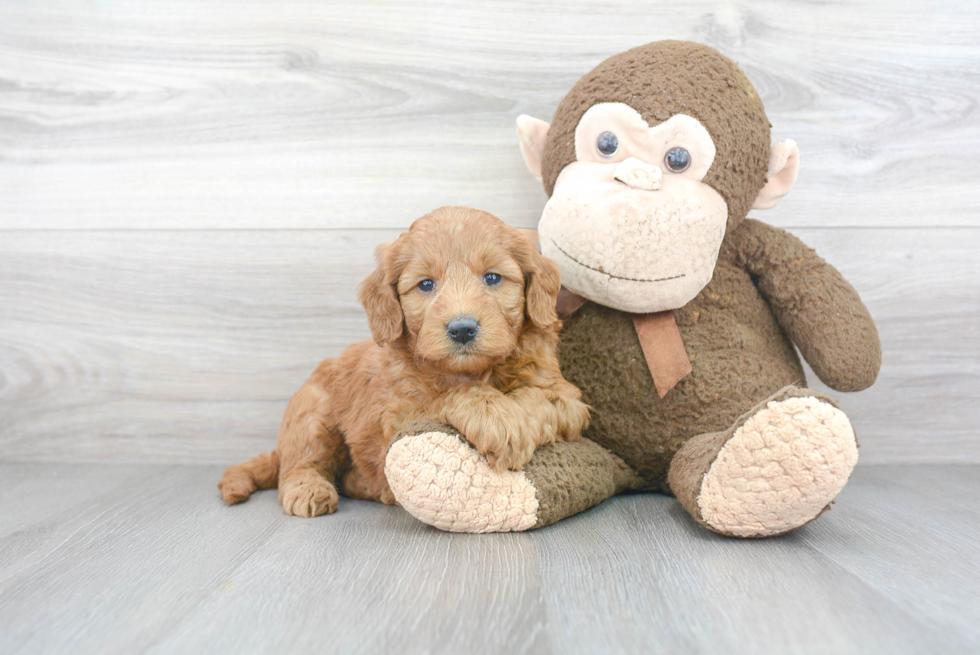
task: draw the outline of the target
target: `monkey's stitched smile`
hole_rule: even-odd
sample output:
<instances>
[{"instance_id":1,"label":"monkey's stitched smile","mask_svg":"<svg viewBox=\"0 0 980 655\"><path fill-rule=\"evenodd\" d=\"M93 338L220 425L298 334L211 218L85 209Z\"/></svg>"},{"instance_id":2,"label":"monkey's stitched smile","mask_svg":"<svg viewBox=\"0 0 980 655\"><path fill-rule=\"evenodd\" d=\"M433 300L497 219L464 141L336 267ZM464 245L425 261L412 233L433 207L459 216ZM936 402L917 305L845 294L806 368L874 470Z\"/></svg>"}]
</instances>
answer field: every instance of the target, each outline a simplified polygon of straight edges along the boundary
<instances>
[{"instance_id":1,"label":"monkey's stitched smile","mask_svg":"<svg viewBox=\"0 0 980 655\"><path fill-rule=\"evenodd\" d=\"M573 262L585 268L601 274L616 279L620 279L628 281L647 282L658 282L672 280L684 277L687 274L681 274L669 277L654 279L644 279L632 278L614 275L585 264L573 257L563 249L551 238L552 244L561 252Z\"/></svg>"}]
</instances>

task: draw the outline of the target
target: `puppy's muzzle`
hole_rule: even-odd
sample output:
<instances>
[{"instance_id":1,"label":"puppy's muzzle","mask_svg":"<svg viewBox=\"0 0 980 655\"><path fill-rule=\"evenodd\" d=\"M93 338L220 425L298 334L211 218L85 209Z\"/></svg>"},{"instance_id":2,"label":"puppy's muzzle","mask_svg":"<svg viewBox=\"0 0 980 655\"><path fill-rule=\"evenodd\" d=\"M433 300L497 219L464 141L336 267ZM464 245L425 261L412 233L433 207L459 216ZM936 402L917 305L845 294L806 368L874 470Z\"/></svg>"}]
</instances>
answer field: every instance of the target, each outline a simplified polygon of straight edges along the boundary
<instances>
[{"instance_id":1,"label":"puppy's muzzle","mask_svg":"<svg viewBox=\"0 0 980 655\"><path fill-rule=\"evenodd\" d=\"M474 340L479 330L479 323L475 318L468 316L459 316L449 321L446 327L447 334L451 340L461 345L467 344Z\"/></svg>"}]
</instances>

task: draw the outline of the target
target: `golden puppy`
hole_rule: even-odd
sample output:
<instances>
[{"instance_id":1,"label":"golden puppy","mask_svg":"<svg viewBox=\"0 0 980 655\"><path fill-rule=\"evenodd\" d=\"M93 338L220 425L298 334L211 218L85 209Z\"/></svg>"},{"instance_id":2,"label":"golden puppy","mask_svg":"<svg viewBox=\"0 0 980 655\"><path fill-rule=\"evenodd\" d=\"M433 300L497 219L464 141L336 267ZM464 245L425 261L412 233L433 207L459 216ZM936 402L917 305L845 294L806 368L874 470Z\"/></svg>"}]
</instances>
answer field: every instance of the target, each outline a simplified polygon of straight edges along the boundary
<instances>
[{"instance_id":1,"label":"golden puppy","mask_svg":"<svg viewBox=\"0 0 980 655\"><path fill-rule=\"evenodd\" d=\"M288 514L309 517L336 511L339 490L350 497L396 503L384 475L385 457L392 437L413 422L426 419L452 424L499 470L522 468L537 447L558 440L576 440L588 422L588 409L580 400L580 391L562 378L556 356L560 323L554 310L560 284L557 265L540 255L525 236L488 213L461 207L441 208L415 221L410 230L377 250L378 268L360 285L359 296L365 308L374 340L351 345L337 359L325 360L289 402L274 451L227 469L218 487L229 504L245 501L254 490L279 487L279 500Z\"/></svg>"}]
</instances>

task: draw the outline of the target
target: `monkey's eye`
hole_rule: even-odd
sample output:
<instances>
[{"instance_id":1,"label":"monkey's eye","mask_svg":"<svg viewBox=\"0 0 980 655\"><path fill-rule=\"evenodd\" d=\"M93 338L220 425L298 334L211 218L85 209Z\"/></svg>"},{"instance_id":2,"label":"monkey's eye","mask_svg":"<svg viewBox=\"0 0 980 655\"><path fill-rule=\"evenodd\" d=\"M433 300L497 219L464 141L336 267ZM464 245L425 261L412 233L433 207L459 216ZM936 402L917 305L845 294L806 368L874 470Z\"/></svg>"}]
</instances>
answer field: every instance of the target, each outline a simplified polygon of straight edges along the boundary
<instances>
[{"instance_id":1,"label":"monkey's eye","mask_svg":"<svg viewBox=\"0 0 980 655\"><path fill-rule=\"evenodd\" d=\"M674 147L669 150L665 156L664 162L667 169L674 173L680 173L688 169L691 164L691 157L689 151L681 147Z\"/></svg>"},{"instance_id":2,"label":"monkey's eye","mask_svg":"<svg viewBox=\"0 0 980 655\"><path fill-rule=\"evenodd\" d=\"M612 157L618 150L618 138L614 133L607 131L599 135L597 139L597 148L600 154L604 157Z\"/></svg>"},{"instance_id":3,"label":"monkey's eye","mask_svg":"<svg viewBox=\"0 0 980 655\"><path fill-rule=\"evenodd\" d=\"M484 283L488 286L495 286L500 284L502 280L502 276L499 274L491 272L487 272L483 277Z\"/></svg>"},{"instance_id":4,"label":"monkey's eye","mask_svg":"<svg viewBox=\"0 0 980 655\"><path fill-rule=\"evenodd\" d=\"M434 290L435 286L435 282L431 279L424 279L418 283L417 287L420 291L424 293L428 293Z\"/></svg>"}]
</instances>

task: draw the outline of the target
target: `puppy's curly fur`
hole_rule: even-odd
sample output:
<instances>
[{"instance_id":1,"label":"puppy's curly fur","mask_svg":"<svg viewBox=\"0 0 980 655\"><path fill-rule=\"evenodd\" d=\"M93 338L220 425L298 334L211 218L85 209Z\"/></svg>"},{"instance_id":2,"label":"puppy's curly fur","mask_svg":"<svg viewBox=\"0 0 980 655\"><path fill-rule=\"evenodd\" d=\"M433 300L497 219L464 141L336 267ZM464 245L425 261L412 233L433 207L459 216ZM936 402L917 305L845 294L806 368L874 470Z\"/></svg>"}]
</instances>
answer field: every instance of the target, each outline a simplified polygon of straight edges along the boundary
<instances>
[{"instance_id":1,"label":"puppy's curly fur","mask_svg":"<svg viewBox=\"0 0 980 655\"><path fill-rule=\"evenodd\" d=\"M384 475L385 456L392 437L414 421L429 419L454 425L498 470L522 468L539 445L578 438L588 422L588 408L581 402L579 390L562 378L556 355L560 323L554 310L560 285L557 265L540 255L527 237L488 213L461 207L440 208L414 222L409 231L377 250L378 268L360 285L360 299L365 308L374 340L351 345L337 359L325 360L289 402L274 451L227 469L218 487L229 505L246 500L254 490L279 487L279 499L288 514L309 517L336 511L339 489L346 496L396 504ZM469 319L469 339L452 334L448 323L459 318Z\"/></svg>"}]
</instances>

